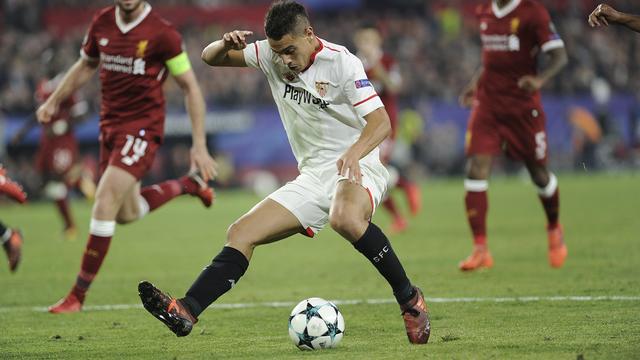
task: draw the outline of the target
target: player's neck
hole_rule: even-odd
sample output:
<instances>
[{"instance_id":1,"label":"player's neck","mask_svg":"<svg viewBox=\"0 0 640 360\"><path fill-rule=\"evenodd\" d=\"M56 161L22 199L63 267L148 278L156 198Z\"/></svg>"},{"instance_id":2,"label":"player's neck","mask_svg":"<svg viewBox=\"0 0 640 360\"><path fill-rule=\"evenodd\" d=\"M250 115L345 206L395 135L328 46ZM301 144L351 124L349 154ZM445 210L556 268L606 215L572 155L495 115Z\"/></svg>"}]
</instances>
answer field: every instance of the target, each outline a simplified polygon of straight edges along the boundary
<instances>
[{"instance_id":1,"label":"player's neck","mask_svg":"<svg viewBox=\"0 0 640 360\"><path fill-rule=\"evenodd\" d=\"M141 16L145 9L147 5L146 0L145 2L141 2L141 4L134 10L130 12L126 12L119 9L120 16L123 22L127 24L132 22L139 18Z\"/></svg>"},{"instance_id":2,"label":"player's neck","mask_svg":"<svg viewBox=\"0 0 640 360\"><path fill-rule=\"evenodd\" d=\"M503 8L513 1L515 0L494 0L498 7L499 8Z\"/></svg>"},{"instance_id":3,"label":"player's neck","mask_svg":"<svg viewBox=\"0 0 640 360\"><path fill-rule=\"evenodd\" d=\"M314 52L318 52L322 46L321 42L320 41L317 36L314 36L313 42L312 42L314 46Z\"/></svg>"}]
</instances>

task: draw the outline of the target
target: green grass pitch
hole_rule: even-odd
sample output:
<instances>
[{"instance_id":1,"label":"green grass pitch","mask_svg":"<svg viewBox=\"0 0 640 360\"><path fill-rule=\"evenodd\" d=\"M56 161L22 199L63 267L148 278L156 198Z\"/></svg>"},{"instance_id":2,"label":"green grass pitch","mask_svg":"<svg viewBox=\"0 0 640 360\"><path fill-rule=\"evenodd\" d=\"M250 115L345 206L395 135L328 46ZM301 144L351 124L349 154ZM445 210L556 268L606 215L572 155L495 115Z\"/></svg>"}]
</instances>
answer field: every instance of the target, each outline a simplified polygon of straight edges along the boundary
<instances>
[{"instance_id":1,"label":"green grass pitch","mask_svg":"<svg viewBox=\"0 0 640 360\"><path fill-rule=\"evenodd\" d=\"M620 175L560 175L562 220L569 249L568 261L561 270L553 270L547 265L544 216L533 187L519 178L495 178L490 184L489 242L496 264L492 270L469 274L459 273L457 263L470 252L471 243L463 208L462 179L429 181L423 185L424 210L406 233L390 238L412 281L422 287L428 298L444 298L444 302L431 302L432 332L428 346L408 345L398 307L393 303L340 305L346 321L346 334L338 349L303 353L291 344L286 330L290 307L213 308L205 312L189 337L178 338L141 308L102 311L94 310L68 315L52 315L32 309L52 304L68 292L77 272L86 238L90 205L80 200L72 205L81 230L76 242L62 241L60 223L52 204L42 203L23 206L0 204L0 219L7 224L21 227L26 237L23 261L16 275L9 273L3 259L0 269L0 359L79 358L227 359L234 358L410 359L414 358L453 359L577 359L603 359L640 358L640 175L627 173ZM222 247L227 226L260 199L246 192L221 192L213 208L205 211L196 199L184 196L135 224L119 227L104 265L89 293L86 305L138 304L137 283L144 278L180 297L203 268ZM256 250L249 270L233 290L218 300L222 303L296 302L311 296L346 300L391 299L391 291L369 262L329 228L312 240L300 235ZM626 300L579 301L547 299L556 296L624 296ZM491 298L541 296L541 301L494 302ZM390 223L382 210L374 218L384 228ZM479 302L450 302L456 298L485 298Z\"/></svg>"}]
</instances>

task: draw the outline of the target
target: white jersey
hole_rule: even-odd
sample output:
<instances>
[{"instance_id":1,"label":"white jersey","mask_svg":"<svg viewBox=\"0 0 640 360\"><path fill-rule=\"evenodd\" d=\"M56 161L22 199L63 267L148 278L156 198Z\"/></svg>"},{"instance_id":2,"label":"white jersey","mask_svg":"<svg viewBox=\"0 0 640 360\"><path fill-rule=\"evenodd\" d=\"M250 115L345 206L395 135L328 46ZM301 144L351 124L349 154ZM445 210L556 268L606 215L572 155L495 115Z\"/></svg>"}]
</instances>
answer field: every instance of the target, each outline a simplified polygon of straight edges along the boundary
<instances>
[{"instance_id":1,"label":"white jersey","mask_svg":"<svg viewBox=\"0 0 640 360\"><path fill-rule=\"evenodd\" d=\"M245 63L249 66L262 70L267 77L270 87L300 171L335 166L336 162L359 137L366 123L363 117L373 111L384 106L366 75L361 61L344 47L319 39L320 49L311 56L310 65L302 72L297 74L288 69L278 55L271 50L267 40L262 40L248 45L244 50ZM379 165L379 150L377 147L359 162L373 166Z\"/></svg>"}]
</instances>

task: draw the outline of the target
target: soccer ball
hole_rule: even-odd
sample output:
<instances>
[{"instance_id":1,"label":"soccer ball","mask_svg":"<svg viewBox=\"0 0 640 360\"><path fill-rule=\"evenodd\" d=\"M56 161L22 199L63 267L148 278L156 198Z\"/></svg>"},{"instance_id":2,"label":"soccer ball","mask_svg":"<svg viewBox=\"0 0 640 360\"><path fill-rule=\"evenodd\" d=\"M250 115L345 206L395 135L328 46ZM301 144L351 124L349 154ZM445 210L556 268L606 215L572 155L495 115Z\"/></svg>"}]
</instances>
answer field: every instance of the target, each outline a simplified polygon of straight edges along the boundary
<instances>
[{"instance_id":1,"label":"soccer ball","mask_svg":"<svg viewBox=\"0 0 640 360\"><path fill-rule=\"evenodd\" d=\"M338 309L335 304L321 298L310 298L302 301L295 306L291 312L289 319L289 335L293 343L301 350L314 350L326 348L332 348L338 345L342 338L345 328L344 318Z\"/></svg>"}]
</instances>

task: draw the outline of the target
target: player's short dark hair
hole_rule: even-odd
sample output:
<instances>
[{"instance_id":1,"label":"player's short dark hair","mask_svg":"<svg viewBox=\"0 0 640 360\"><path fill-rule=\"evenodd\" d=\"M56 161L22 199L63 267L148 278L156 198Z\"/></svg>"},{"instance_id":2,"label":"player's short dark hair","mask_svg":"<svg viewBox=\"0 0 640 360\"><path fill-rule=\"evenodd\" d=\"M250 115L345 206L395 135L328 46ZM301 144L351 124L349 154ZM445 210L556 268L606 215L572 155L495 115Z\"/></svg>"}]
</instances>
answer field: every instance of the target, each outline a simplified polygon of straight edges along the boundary
<instances>
[{"instance_id":1,"label":"player's short dark hair","mask_svg":"<svg viewBox=\"0 0 640 360\"><path fill-rule=\"evenodd\" d=\"M308 26L309 22L309 16L304 6L292 0L281 0L273 2L265 17L265 32L268 38L279 40L286 34L294 34L298 26L302 23Z\"/></svg>"}]
</instances>

